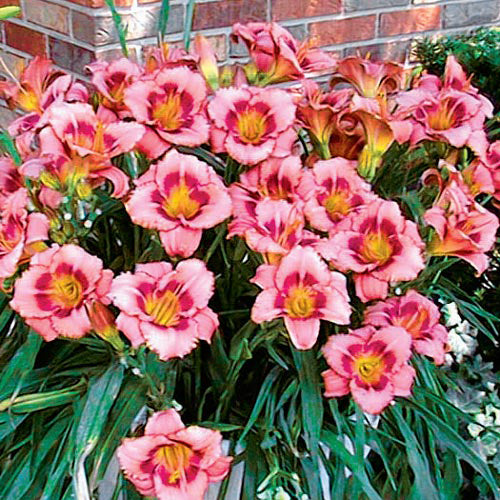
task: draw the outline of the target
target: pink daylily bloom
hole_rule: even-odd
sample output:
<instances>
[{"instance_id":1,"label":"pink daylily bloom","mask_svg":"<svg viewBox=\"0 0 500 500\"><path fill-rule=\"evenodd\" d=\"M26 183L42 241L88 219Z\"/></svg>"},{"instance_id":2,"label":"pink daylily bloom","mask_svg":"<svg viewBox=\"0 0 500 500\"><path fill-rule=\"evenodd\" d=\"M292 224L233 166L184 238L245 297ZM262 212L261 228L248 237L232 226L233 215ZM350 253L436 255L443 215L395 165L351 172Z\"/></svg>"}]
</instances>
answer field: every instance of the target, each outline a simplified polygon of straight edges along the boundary
<instances>
[{"instance_id":1,"label":"pink daylily bloom","mask_svg":"<svg viewBox=\"0 0 500 500\"><path fill-rule=\"evenodd\" d=\"M147 422L144 435L140 437L123 439L117 450L117 454L120 465L126 476L141 494L161 500L202 500L209 483L221 481L229 472L232 457L223 456L221 447L222 437L220 432L195 425L186 427L177 412L172 408L152 415Z\"/></svg>"},{"instance_id":2,"label":"pink daylily bloom","mask_svg":"<svg viewBox=\"0 0 500 500\"><path fill-rule=\"evenodd\" d=\"M235 88L218 89L214 98L208 105L208 112L212 121L211 134L212 149L216 152L226 152L239 162L248 165L255 165L271 156L278 157L290 156L293 144L297 137L293 128L296 108L291 94L282 89L272 88L261 89L257 87L247 87Z\"/></svg>"},{"instance_id":3,"label":"pink daylily bloom","mask_svg":"<svg viewBox=\"0 0 500 500\"><path fill-rule=\"evenodd\" d=\"M127 114L127 109L123 102L125 89L138 79L142 73L141 69L138 65L126 58L120 58L111 62L103 61L96 61L85 67L92 75L92 83L96 88L102 97L102 104L123 116Z\"/></svg>"},{"instance_id":4,"label":"pink daylily bloom","mask_svg":"<svg viewBox=\"0 0 500 500\"><path fill-rule=\"evenodd\" d=\"M383 302L379 302L365 309L364 324L378 327L395 326L403 327L411 336L414 350L419 353L433 358L436 364L444 364L448 333L445 327L439 323L440 315L438 307L431 301L414 290L410 290L404 296L391 298Z\"/></svg>"},{"instance_id":5,"label":"pink daylily bloom","mask_svg":"<svg viewBox=\"0 0 500 500\"><path fill-rule=\"evenodd\" d=\"M164 68L150 77L141 78L127 88L124 94L124 101L137 121L149 126L149 132L146 136L147 142L139 145L153 159L160 149L159 144L163 144L163 152L167 150L171 144L195 147L208 141L209 127L205 111L207 92L205 81L201 75L192 71L185 66L175 68ZM153 149L149 143L154 140L150 134L155 134L157 138Z\"/></svg>"},{"instance_id":6,"label":"pink daylily bloom","mask_svg":"<svg viewBox=\"0 0 500 500\"><path fill-rule=\"evenodd\" d=\"M239 182L232 184L229 188L233 206L233 219L228 227L229 231L228 238L236 235L243 236L246 230L251 229L257 224L256 209L258 202L267 198L274 200L282 200L292 203L300 203L301 199L297 191L303 172L300 158L296 156L290 156L286 158L271 158L241 174Z\"/></svg>"},{"instance_id":7,"label":"pink daylily bloom","mask_svg":"<svg viewBox=\"0 0 500 500\"><path fill-rule=\"evenodd\" d=\"M352 331L348 334L339 334L331 336L323 348L323 353L329 366L327 370L322 373L325 385L325 397L339 397L351 393L353 398L363 411L372 414L381 413L393 400L395 396L409 397L415 374L414 368L407 363L411 355L411 336L403 327L389 326L377 330L371 325Z\"/></svg>"},{"instance_id":8,"label":"pink daylily bloom","mask_svg":"<svg viewBox=\"0 0 500 500\"><path fill-rule=\"evenodd\" d=\"M133 222L147 228L158 230L163 245L167 253L172 256L189 257L195 252L201 240L203 230L213 227L231 215L231 200L227 189L221 179L209 165L190 155L184 155L172 149L160 162L151 166L149 170L136 181L136 186L126 204L126 208Z\"/></svg>"},{"instance_id":9,"label":"pink daylily bloom","mask_svg":"<svg viewBox=\"0 0 500 500\"><path fill-rule=\"evenodd\" d=\"M369 202L374 200L378 197L371 191L371 186L362 179L356 172L356 162L339 157L329 160L319 161L314 164L313 168L304 173L300 185L299 192L305 200L304 213L313 228L326 232L331 232L346 226L347 218L359 212L361 208Z\"/></svg>"},{"instance_id":10,"label":"pink daylily bloom","mask_svg":"<svg viewBox=\"0 0 500 500\"><path fill-rule=\"evenodd\" d=\"M44 240L48 239L49 222L46 216L40 213L28 214L26 208L28 201L28 193L25 188L21 188L5 199L0 214L0 280L12 276L16 271L20 263L27 260L34 253L45 248Z\"/></svg>"},{"instance_id":11,"label":"pink daylily bloom","mask_svg":"<svg viewBox=\"0 0 500 500\"><path fill-rule=\"evenodd\" d=\"M243 231L243 236L249 247L256 252L262 253L268 262L275 262L306 238L310 238L311 233L304 231L304 218L298 205L288 203L283 200L274 200L267 198L256 203L254 219L245 219L238 221L238 225L233 224L230 228L230 236L234 235L236 230Z\"/></svg>"},{"instance_id":12,"label":"pink daylily bloom","mask_svg":"<svg viewBox=\"0 0 500 500\"><path fill-rule=\"evenodd\" d=\"M420 237L415 223L407 220L403 217L397 203L383 200L376 200L366 205L354 218L349 218L350 226L334 233L328 241L320 243L317 247L321 254L342 272L353 271L357 295L364 302L376 299L383 299L387 296L389 283L414 280L425 266L422 256L424 245Z\"/></svg>"},{"instance_id":13,"label":"pink daylily bloom","mask_svg":"<svg viewBox=\"0 0 500 500\"><path fill-rule=\"evenodd\" d=\"M70 244L61 246L54 245L49 249L37 254L31 259L29 267L16 282L14 296L10 303L11 307L23 317L24 321L47 341L60 337L80 338L92 330L86 307L88 303L97 300L106 304L110 302L106 297L112 281L112 271L103 269L102 260L87 253L79 246Z\"/></svg>"},{"instance_id":14,"label":"pink daylily bloom","mask_svg":"<svg viewBox=\"0 0 500 500\"><path fill-rule=\"evenodd\" d=\"M284 28L276 23L253 22L244 24L237 23L233 25L232 39L236 42L241 39L247 47L258 71L262 75L264 84L281 82L303 78L306 72L322 70L332 70L336 64L336 59L329 54L319 49L312 47L311 42L307 41L300 43Z\"/></svg>"},{"instance_id":15,"label":"pink daylily bloom","mask_svg":"<svg viewBox=\"0 0 500 500\"><path fill-rule=\"evenodd\" d=\"M131 342L134 347L146 343L163 360L185 356L193 350L201 338L209 343L219 324L217 316L207 305L214 291L214 274L208 270L202 260L190 259L179 263L175 270L168 262L157 262L137 265L134 273L123 273L114 279L109 296L121 311L116 321L117 326Z\"/></svg>"},{"instance_id":16,"label":"pink daylily bloom","mask_svg":"<svg viewBox=\"0 0 500 500\"><path fill-rule=\"evenodd\" d=\"M337 68L337 73L331 80L330 84L333 88L339 83L346 82L351 84L359 94L365 97L371 98L397 91L403 88L405 81L405 70L401 64L390 62L373 61L355 56L350 56L339 61Z\"/></svg>"},{"instance_id":17,"label":"pink daylily bloom","mask_svg":"<svg viewBox=\"0 0 500 500\"><path fill-rule=\"evenodd\" d=\"M434 75L424 75L415 89L401 93L395 98L399 106L398 113L410 113L413 129L410 139L412 145L426 139L446 142L457 148L468 146L479 155L483 155L488 145L484 124L485 119L492 116L493 106L487 99L479 95L476 89L470 85L463 72L453 56L448 56L443 82Z\"/></svg>"},{"instance_id":18,"label":"pink daylily bloom","mask_svg":"<svg viewBox=\"0 0 500 500\"><path fill-rule=\"evenodd\" d=\"M103 183L105 179L109 179L114 185L114 197L122 197L128 190L128 178L126 174L112 164L111 158L132 150L137 142L141 139L144 133L144 127L136 123L118 121L115 114L102 107L95 113L90 105L81 103L70 104L65 103L52 106L47 112L47 119L49 126L42 129L39 135L40 141L41 155L54 160L57 165L56 170L65 174L61 178L62 185L73 189L79 181L88 179L98 185Z\"/></svg>"},{"instance_id":19,"label":"pink daylily bloom","mask_svg":"<svg viewBox=\"0 0 500 500\"><path fill-rule=\"evenodd\" d=\"M455 182L451 182L443 191L434 206L426 211L424 215L425 222L434 228L436 231L426 251L431 255L440 256L452 255L462 259L470 263L476 270L478 275L483 273L487 269L489 261L485 253L492 249L495 242L495 238L499 225L499 221L496 215L490 212L474 201Z\"/></svg>"},{"instance_id":20,"label":"pink daylily bloom","mask_svg":"<svg viewBox=\"0 0 500 500\"><path fill-rule=\"evenodd\" d=\"M310 349L316 342L319 332L321 319L338 324L349 324L351 311L345 277L341 274L330 270L315 251L310 248L301 246L295 248L276 265L263 264L258 268L255 276L251 281L264 289L257 297L251 313L252 320L258 324L277 318L283 318L292 342L297 349Z\"/></svg>"}]
</instances>

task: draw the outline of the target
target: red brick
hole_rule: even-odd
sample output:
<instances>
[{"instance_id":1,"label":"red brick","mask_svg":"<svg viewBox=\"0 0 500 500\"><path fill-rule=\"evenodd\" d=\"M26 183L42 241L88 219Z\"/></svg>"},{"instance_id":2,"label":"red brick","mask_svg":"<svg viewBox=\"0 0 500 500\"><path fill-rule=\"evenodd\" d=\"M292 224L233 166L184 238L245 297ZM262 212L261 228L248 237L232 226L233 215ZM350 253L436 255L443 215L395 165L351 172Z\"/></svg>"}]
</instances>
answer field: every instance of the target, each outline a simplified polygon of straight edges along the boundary
<instances>
[{"instance_id":1,"label":"red brick","mask_svg":"<svg viewBox=\"0 0 500 500\"><path fill-rule=\"evenodd\" d=\"M105 4L104 0L68 0L69 2L84 6L90 7L97 8L103 7Z\"/></svg>"},{"instance_id":2,"label":"red brick","mask_svg":"<svg viewBox=\"0 0 500 500\"><path fill-rule=\"evenodd\" d=\"M20 0L0 0L0 7L9 6L19 6L20 4Z\"/></svg>"},{"instance_id":3,"label":"red brick","mask_svg":"<svg viewBox=\"0 0 500 500\"><path fill-rule=\"evenodd\" d=\"M374 38L375 34L375 15L363 16L353 18L318 22L310 24L310 34L314 41L320 45L331 45Z\"/></svg>"},{"instance_id":4,"label":"red brick","mask_svg":"<svg viewBox=\"0 0 500 500\"><path fill-rule=\"evenodd\" d=\"M381 13L380 26L380 36L386 36L409 33L422 32L440 28L440 6L433 6L435 7L417 8L409 10L385 13Z\"/></svg>"},{"instance_id":5,"label":"red brick","mask_svg":"<svg viewBox=\"0 0 500 500\"><path fill-rule=\"evenodd\" d=\"M41 56L46 55L46 39L45 35L28 28L14 24L10 22L6 22L5 24L6 44L11 47L34 56L39 55Z\"/></svg>"},{"instance_id":6,"label":"red brick","mask_svg":"<svg viewBox=\"0 0 500 500\"><path fill-rule=\"evenodd\" d=\"M303 18L324 15L339 13L341 11L342 1L340 0L271 0L272 19L278 21L282 20Z\"/></svg>"},{"instance_id":7,"label":"red brick","mask_svg":"<svg viewBox=\"0 0 500 500\"><path fill-rule=\"evenodd\" d=\"M221 0L216 2L196 4L194 9L193 24L193 29L196 30L229 26L236 22L262 21L266 19L266 14L267 0Z\"/></svg>"}]
</instances>

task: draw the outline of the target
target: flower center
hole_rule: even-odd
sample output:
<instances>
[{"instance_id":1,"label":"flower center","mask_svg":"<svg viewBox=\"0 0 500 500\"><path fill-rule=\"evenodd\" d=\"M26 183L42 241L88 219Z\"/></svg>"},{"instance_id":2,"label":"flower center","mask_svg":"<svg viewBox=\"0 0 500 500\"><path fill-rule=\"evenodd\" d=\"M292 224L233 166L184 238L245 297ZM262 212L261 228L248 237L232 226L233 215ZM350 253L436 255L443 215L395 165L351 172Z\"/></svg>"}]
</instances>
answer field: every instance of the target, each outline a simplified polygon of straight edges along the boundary
<instances>
[{"instance_id":1,"label":"flower center","mask_svg":"<svg viewBox=\"0 0 500 500\"><path fill-rule=\"evenodd\" d=\"M298 287L293 289L285 300L285 309L288 315L292 318L308 318L315 312L315 292L309 288L305 287Z\"/></svg>"},{"instance_id":2,"label":"flower center","mask_svg":"<svg viewBox=\"0 0 500 500\"><path fill-rule=\"evenodd\" d=\"M41 111L40 109L39 100L35 92L31 90L21 89L17 97L18 105L26 111L29 112L36 112Z\"/></svg>"},{"instance_id":3,"label":"flower center","mask_svg":"<svg viewBox=\"0 0 500 500\"><path fill-rule=\"evenodd\" d=\"M146 313L153 318L154 322L158 325L167 327L176 325L178 323L179 301L177 296L171 290L166 290L158 297L151 296L146 299L145 308Z\"/></svg>"},{"instance_id":4,"label":"flower center","mask_svg":"<svg viewBox=\"0 0 500 500\"><path fill-rule=\"evenodd\" d=\"M361 356L354 360L354 371L357 373L364 383L371 385L375 385L379 382L384 370L384 363L381 357L373 355L364 355L366 356Z\"/></svg>"},{"instance_id":5,"label":"flower center","mask_svg":"<svg viewBox=\"0 0 500 500\"><path fill-rule=\"evenodd\" d=\"M428 114L428 123L431 128L435 130L447 130L451 128L454 124L455 120L453 107L447 105L447 101L440 101L438 108Z\"/></svg>"},{"instance_id":6,"label":"flower center","mask_svg":"<svg viewBox=\"0 0 500 500\"><path fill-rule=\"evenodd\" d=\"M71 309L77 307L83 298L83 289L82 284L73 274L64 274L56 277L52 282L52 296L53 300L66 309Z\"/></svg>"},{"instance_id":7,"label":"flower center","mask_svg":"<svg viewBox=\"0 0 500 500\"><path fill-rule=\"evenodd\" d=\"M155 460L157 464L162 466L165 468L168 475L168 482L171 484L175 483L185 474L185 470L189 467L191 459L194 453L188 446L181 444L174 444L161 447L155 452Z\"/></svg>"},{"instance_id":8,"label":"flower center","mask_svg":"<svg viewBox=\"0 0 500 500\"><path fill-rule=\"evenodd\" d=\"M182 117L181 96L178 94L169 93L165 100L156 106L153 111L153 118L159 122L166 131L173 131L179 129L183 122Z\"/></svg>"},{"instance_id":9,"label":"flower center","mask_svg":"<svg viewBox=\"0 0 500 500\"><path fill-rule=\"evenodd\" d=\"M190 196L190 189L182 182L177 186L173 187L164 202L164 210L169 217L178 218L181 214L185 219L189 219L195 216L198 212L200 208L200 204Z\"/></svg>"},{"instance_id":10,"label":"flower center","mask_svg":"<svg viewBox=\"0 0 500 500\"><path fill-rule=\"evenodd\" d=\"M241 141L245 143L256 144L260 143L261 140L267 129L267 121L265 116L260 112L254 109L249 109L239 114L237 120L237 125L236 125Z\"/></svg>"},{"instance_id":11,"label":"flower center","mask_svg":"<svg viewBox=\"0 0 500 500\"><path fill-rule=\"evenodd\" d=\"M328 213L331 219L336 221L349 214L351 206L348 199L348 194L344 191L334 191L323 201L323 205Z\"/></svg>"},{"instance_id":12,"label":"flower center","mask_svg":"<svg viewBox=\"0 0 500 500\"><path fill-rule=\"evenodd\" d=\"M360 254L363 259L367 262L374 263L381 265L385 264L390 258L392 254L392 247L386 235L379 232L373 232L366 235L364 239Z\"/></svg>"}]
</instances>

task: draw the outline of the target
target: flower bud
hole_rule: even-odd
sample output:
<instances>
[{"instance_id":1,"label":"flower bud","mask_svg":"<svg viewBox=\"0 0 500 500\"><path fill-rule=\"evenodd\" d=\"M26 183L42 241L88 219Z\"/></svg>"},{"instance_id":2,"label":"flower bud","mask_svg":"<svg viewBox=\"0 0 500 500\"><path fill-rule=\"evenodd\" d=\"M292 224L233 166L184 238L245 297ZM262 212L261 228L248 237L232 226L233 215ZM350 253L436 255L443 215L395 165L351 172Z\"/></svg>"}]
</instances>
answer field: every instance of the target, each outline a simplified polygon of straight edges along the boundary
<instances>
[{"instance_id":1,"label":"flower bud","mask_svg":"<svg viewBox=\"0 0 500 500\"><path fill-rule=\"evenodd\" d=\"M121 352L124 348L124 343L120 338L118 330L116 326L114 314L105 305L95 300L91 305L86 306L91 326L95 333L108 342L116 349Z\"/></svg>"},{"instance_id":2,"label":"flower bud","mask_svg":"<svg viewBox=\"0 0 500 500\"><path fill-rule=\"evenodd\" d=\"M215 54L207 38L199 34L195 36L194 47L194 51L199 57L199 68L205 79L209 85L213 90L217 90L219 86L219 71L217 66L217 62Z\"/></svg>"}]
</instances>

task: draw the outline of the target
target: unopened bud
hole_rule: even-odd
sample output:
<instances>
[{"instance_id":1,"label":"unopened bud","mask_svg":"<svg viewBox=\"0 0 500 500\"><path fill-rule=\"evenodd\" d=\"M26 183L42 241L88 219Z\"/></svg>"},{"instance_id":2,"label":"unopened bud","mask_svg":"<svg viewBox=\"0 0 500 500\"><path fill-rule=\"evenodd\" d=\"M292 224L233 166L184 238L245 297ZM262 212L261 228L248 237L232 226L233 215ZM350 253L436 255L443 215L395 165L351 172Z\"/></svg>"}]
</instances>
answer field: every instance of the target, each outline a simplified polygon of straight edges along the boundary
<instances>
[{"instance_id":1,"label":"unopened bud","mask_svg":"<svg viewBox=\"0 0 500 500\"><path fill-rule=\"evenodd\" d=\"M124 349L124 344L119 335L118 329L117 329L114 316L112 312L105 305L95 300L91 305L87 305L87 311L92 328L97 335L111 344L116 350L121 351Z\"/></svg>"},{"instance_id":2,"label":"unopened bud","mask_svg":"<svg viewBox=\"0 0 500 500\"><path fill-rule=\"evenodd\" d=\"M82 181L77 184L76 188L76 192L77 196L81 199L85 199L89 198L92 194L92 189L90 185L86 182Z\"/></svg>"},{"instance_id":3,"label":"unopened bud","mask_svg":"<svg viewBox=\"0 0 500 500\"><path fill-rule=\"evenodd\" d=\"M207 38L199 34L195 36L194 45L194 51L199 57L199 68L208 84L213 90L217 90L219 86L219 71L215 54Z\"/></svg>"}]
</instances>

